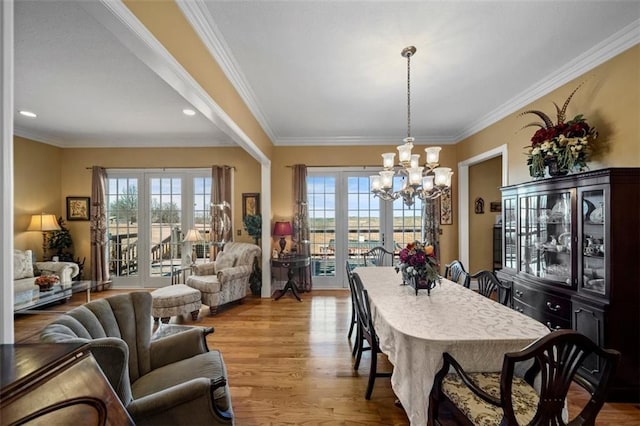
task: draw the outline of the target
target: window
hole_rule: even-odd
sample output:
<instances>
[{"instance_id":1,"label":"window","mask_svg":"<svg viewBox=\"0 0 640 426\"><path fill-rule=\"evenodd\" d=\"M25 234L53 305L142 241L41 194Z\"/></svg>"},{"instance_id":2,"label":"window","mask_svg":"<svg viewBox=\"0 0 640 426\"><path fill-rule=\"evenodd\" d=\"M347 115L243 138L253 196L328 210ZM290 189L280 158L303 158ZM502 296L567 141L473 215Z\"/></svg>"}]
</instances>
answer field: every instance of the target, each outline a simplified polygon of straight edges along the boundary
<instances>
[{"instance_id":1,"label":"window","mask_svg":"<svg viewBox=\"0 0 640 426\"><path fill-rule=\"evenodd\" d=\"M307 180L312 266L315 288L325 288L346 287L344 264L348 260L351 268L363 264L363 253L376 246L383 246L389 250L396 252L407 243L421 238L422 232L422 202L418 199L412 207L405 206L401 199L391 203L382 201L370 194L369 173L359 170L349 171L333 170L326 168L309 168Z\"/></svg>"},{"instance_id":2,"label":"window","mask_svg":"<svg viewBox=\"0 0 640 426\"><path fill-rule=\"evenodd\" d=\"M191 255L191 247L182 242L184 236L189 229L196 228L204 238L202 242L194 243L197 256L196 262L208 261L209 252L211 180L209 169L160 171L109 170L107 184L108 245L109 267L115 286L122 285L138 287L158 287L168 284L172 273L187 264L185 253Z\"/></svg>"}]
</instances>

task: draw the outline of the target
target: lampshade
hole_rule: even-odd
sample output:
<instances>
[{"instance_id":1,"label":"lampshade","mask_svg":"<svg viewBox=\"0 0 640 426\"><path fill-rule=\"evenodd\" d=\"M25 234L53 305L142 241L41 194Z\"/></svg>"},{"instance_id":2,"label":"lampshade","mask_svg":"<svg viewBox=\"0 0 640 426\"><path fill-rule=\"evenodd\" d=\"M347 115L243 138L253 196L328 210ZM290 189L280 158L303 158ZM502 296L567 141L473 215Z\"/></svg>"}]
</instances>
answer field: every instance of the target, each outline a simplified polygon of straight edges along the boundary
<instances>
[{"instance_id":1,"label":"lampshade","mask_svg":"<svg viewBox=\"0 0 640 426\"><path fill-rule=\"evenodd\" d=\"M53 231L62 230L58 223L55 215L42 213L32 215L30 223L26 231Z\"/></svg>"},{"instance_id":2,"label":"lampshade","mask_svg":"<svg viewBox=\"0 0 640 426\"><path fill-rule=\"evenodd\" d=\"M293 234L292 226L291 226L290 222L286 221L287 222L276 222L274 228L273 235L276 236L288 236Z\"/></svg>"},{"instance_id":3,"label":"lampshade","mask_svg":"<svg viewBox=\"0 0 640 426\"><path fill-rule=\"evenodd\" d=\"M194 242L203 241L203 238L201 234L198 230L194 229L190 229L185 236L183 240L183 242Z\"/></svg>"}]
</instances>

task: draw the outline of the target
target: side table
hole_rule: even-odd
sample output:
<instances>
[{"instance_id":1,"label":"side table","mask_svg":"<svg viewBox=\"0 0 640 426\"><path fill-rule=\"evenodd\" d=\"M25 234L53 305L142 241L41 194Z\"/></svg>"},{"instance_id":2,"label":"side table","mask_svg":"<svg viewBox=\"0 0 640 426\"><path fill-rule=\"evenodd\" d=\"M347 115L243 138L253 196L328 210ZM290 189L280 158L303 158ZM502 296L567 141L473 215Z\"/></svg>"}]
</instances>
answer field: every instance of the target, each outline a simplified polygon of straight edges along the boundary
<instances>
[{"instance_id":1,"label":"side table","mask_svg":"<svg viewBox=\"0 0 640 426\"><path fill-rule=\"evenodd\" d=\"M288 280L285 286L276 297L275 300L279 300L288 290L291 290L293 294L298 301L303 301L299 295L299 290L294 279L295 271L300 269L310 267L310 256L296 255L294 256L287 256L275 259L271 259L271 266L274 268L287 268L288 270L287 276Z\"/></svg>"}]
</instances>

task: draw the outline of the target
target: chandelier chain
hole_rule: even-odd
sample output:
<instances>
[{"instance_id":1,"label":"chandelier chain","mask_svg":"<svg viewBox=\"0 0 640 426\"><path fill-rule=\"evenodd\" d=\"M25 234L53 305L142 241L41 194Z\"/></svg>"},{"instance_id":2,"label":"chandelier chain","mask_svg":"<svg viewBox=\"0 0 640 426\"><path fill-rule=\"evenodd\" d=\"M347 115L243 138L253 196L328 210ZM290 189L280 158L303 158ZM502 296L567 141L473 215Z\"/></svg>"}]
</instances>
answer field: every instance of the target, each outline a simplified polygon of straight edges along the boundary
<instances>
[{"instance_id":1,"label":"chandelier chain","mask_svg":"<svg viewBox=\"0 0 640 426\"><path fill-rule=\"evenodd\" d=\"M410 60L412 55L408 53L407 58L407 138L411 137L411 102L410 81Z\"/></svg>"}]
</instances>

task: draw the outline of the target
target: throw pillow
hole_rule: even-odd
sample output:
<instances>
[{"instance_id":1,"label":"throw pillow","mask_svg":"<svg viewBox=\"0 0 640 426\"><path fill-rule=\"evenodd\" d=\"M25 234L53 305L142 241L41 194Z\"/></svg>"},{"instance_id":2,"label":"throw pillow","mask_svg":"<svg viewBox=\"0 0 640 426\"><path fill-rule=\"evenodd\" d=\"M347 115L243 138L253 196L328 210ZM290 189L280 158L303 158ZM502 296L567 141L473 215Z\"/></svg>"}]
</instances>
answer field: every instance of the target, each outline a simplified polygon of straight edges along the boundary
<instances>
[{"instance_id":1,"label":"throw pillow","mask_svg":"<svg viewBox=\"0 0 640 426\"><path fill-rule=\"evenodd\" d=\"M18 279L34 277L33 265L32 260L32 250L14 250L14 279Z\"/></svg>"},{"instance_id":2,"label":"throw pillow","mask_svg":"<svg viewBox=\"0 0 640 426\"><path fill-rule=\"evenodd\" d=\"M227 253L223 251L217 255L215 262L215 270L218 272L224 269L229 268L234 266L236 261L236 257L232 254Z\"/></svg>"}]
</instances>

